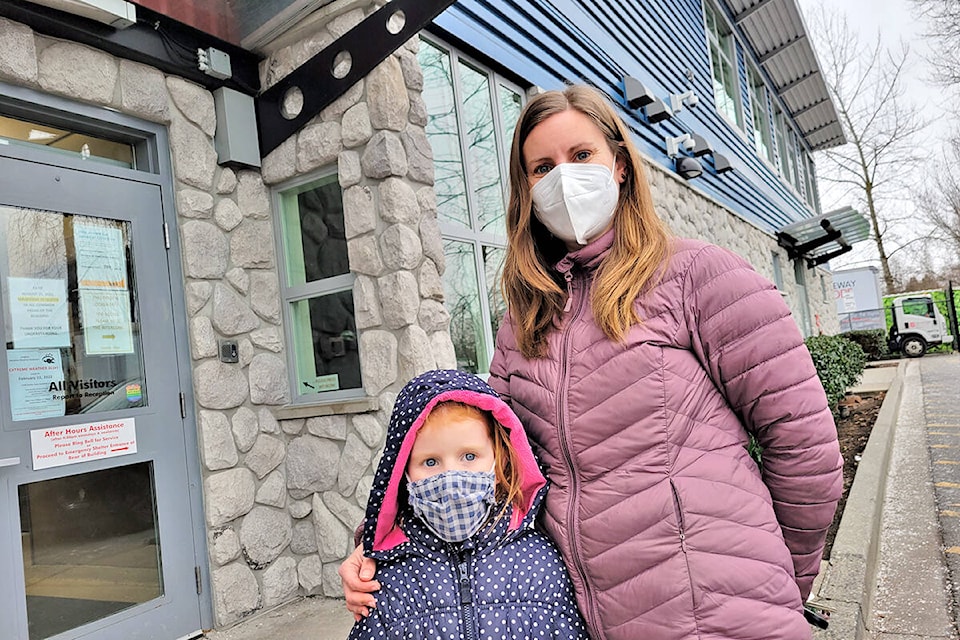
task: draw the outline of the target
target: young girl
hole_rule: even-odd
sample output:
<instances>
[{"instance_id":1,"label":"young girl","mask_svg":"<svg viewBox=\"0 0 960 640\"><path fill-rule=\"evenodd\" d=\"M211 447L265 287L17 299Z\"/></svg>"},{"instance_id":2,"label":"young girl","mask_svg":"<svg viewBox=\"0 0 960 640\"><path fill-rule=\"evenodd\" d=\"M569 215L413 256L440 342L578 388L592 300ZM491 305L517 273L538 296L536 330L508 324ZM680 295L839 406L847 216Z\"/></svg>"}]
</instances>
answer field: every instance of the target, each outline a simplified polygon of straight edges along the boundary
<instances>
[{"instance_id":1,"label":"young girl","mask_svg":"<svg viewBox=\"0 0 960 640\"><path fill-rule=\"evenodd\" d=\"M586 640L588 636L575 604L571 584L556 548L533 524L548 483L539 470L519 420L493 390L476 376L458 371L440 370L425 373L408 382L396 399L384 449L368 503L362 537L365 555L377 560L376 579L380 585L375 608L355 625L348 639L453 639L554 638Z\"/></svg>"}]
</instances>

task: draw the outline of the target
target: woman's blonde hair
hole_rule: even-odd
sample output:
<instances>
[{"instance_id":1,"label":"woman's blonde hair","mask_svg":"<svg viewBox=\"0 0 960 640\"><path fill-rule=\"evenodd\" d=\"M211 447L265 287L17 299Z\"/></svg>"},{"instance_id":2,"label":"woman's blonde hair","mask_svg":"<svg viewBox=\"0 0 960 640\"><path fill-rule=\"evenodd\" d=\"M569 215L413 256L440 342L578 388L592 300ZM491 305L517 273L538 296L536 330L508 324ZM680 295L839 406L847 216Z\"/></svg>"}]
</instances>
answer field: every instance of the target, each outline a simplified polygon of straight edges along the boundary
<instances>
[{"instance_id":1,"label":"woman's blonde hair","mask_svg":"<svg viewBox=\"0 0 960 640\"><path fill-rule=\"evenodd\" d=\"M613 246L598 269L594 279L591 301L595 322L611 340L620 341L631 326L641 321L634 308L635 301L646 285L657 278L668 256L668 231L655 212L649 187L639 154L624 123L604 96L588 86L571 86L562 91L550 91L537 95L525 107L516 126L510 158L510 194L507 215L508 243L501 285L515 329L518 346L526 358L545 356L548 335L565 306L567 292L553 266L567 252L563 243L551 235L534 214L529 182L523 155L523 145L534 128L554 114L573 109L589 117L605 137L613 154L622 161L625 171L614 221L615 235Z\"/></svg>"},{"instance_id":2,"label":"woman's blonde hair","mask_svg":"<svg viewBox=\"0 0 960 640\"><path fill-rule=\"evenodd\" d=\"M442 422L444 418L458 415L478 418L486 423L492 441L495 460L496 489L495 494L497 504L503 505L500 515L506 512L506 505L512 505L516 508L522 508L523 504L522 479L519 461L515 450L511 443L508 429L498 422L490 412L465 403L454 401L445 401L437 404L431 411L428 420L436 418Z\"/></svg>"}]
</instances>

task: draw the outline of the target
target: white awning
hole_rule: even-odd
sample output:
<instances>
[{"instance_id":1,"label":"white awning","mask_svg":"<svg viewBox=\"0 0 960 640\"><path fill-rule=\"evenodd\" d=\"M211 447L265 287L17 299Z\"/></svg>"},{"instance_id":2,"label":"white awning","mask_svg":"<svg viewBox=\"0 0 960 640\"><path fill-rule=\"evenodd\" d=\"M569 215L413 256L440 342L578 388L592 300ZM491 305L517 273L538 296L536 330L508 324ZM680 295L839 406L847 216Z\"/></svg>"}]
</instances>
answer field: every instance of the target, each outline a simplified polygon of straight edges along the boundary
<instances>
[{"instance_id":1,"label":"white awning","mask_svg":"<svg viewBox=\"0 0 960 640\"><path fill-rule=\"evenodd\" d=\"M792 259L805 259L810 266L821 264L850 250L853 244L868 239L872 233L869 221L858 211L849 206L814 217L802 220L783 227L777 233L778 243L785 248Z\"/></svg>"},{"instance_id":2,"label":"white awning","mask_svg":"<svg viewBox=\"0 0 960 640\"><path fill-rule=\"evenodd\" d=\"M734 20L745 35L757 59L775 85L775 89L800 129L804 138L814 151L846 144L846 139L834 105L829 95L817 58L807 34L796 0L723 0Z\"/></svg>"}]
</instances>

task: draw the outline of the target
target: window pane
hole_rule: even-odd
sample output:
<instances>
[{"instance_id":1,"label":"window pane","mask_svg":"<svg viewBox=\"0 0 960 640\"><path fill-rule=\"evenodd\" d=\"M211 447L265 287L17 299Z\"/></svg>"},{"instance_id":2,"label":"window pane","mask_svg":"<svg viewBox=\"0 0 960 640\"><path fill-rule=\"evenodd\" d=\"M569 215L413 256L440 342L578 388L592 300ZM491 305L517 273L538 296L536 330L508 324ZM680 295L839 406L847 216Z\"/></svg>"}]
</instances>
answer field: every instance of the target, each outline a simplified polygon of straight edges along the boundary
<instances>
[{"instance_id":1,"label":"window pane","mask_svg":"<svg viewBox=\"0 0 960 640\"><path fill-rule=\"evenodd\" d=\"M480 231L505 232L504 211L504 198L493 117L489 80L486 74L481 73L461 62L459 66L463 93L463 119L469 164L477 206L477 218Z\"/></svg>"},{"instance_id":2,"label":"window pane","mask_svg":"<svg viewBox=\"0 0 960 640\"><path fill-rule=\"evenodd\" d=\"M488 303L492 335L496 336L506 310L506 305L500 290L500 282L505 254L505 249L500 247L483 246L484 266L484 276L488 297ZM488 363L482 363L485 369Z\"/></svg>"},{"instance_id":3,"label":"window pane","mask_svg":"<svg viewBox=\"0 0 960 640\"><path fill-rule=\"evenodd\" d=\"M20 526L23 548L23 566L26 589L26 605L30 640L41 640L164 595L152 465L147 462L27 484L19 487Z\"/></svg>"},{"instance_id":4,"label":"window pane","mask_svg":"<svg viewBox=\"0 0 960 640\"><path fill-rule=\"evenodd\" d=\"M503 147L505 151L505 155L509 155L515 128L522 108L522 99L519 94L500 84L499 90L500 94L500 104L501 116L504 128Z\"/></svg>"},{"instance_id":5,"label":"window pane","mask_svg":"<svg viewBox=\"0 0 960 640\"><path fill-rule=\"evenodd\" d=\"M296 387L298 395L308 395L322 392L361 388L360 367L352 290L339 292L294 302L291 306L291 321L294 338L297 369Z\"/></svg>"},{"instance_id":6,"label":"window pane","mask_svg":"<svg viewBox=\"0 0 960 640\"><path fill-rule=\"evenodd\" d=\"M342 195L337 176L332 175L298 189L283 194L281 204L288 286L295 286L338 275L349 273L347 246L345 237Z\"/></svg>"},{"instance_id":7,"label":"window pane","mask_svg":"<svg viewBox=\"0 0 960 640\"><path fill-rule=\"evenodd\" d=\"M451 316L450 331L457 358L457 368L474 373L478 373L486 369L489 358L486 352L485 330L480 303L480 290L477 275L474 248L471 243L447 240L444 244L446 267L443 277L446 307Z\"/></svg>"},{"instance_id":8,"label":"window pane","mask_svg":"<svg viewBox=\"0 0 960 640\"><path fill-rule=\"evenodd\" d=\"M453 87L452 72L449 55L426 41L421 40L418 56L424 75L423 97L428 117L426 132L434 155L435 187L438 205L438 216L440 220L470 227L463 164L461 153L456 106Z\"/></svg>"},{"instance_id":9,"label":"window pane","mask_svg":"<svg viewBox=\"0 0 960 640\"><path fill-rule=\"evenodd\" d=\"M130 168L134 168L134 157L133 148L130 144L115 142L75 132L63 130L46 125L0 116L0 144L14 144L28 146L42 146L66 156L78 157L82 159Z\"/></svg>"},{"instance_id":10,"label":"window pane","mask_svg":"<svg viewBox=\"0 0 960 640\"><path fill-rule=\"evenodd\" d=\"M6 334L9 340L6 344L11 394L10 416L17 421L139 407L146 404L146 385L143 373L130 223L126 222L12 207L0 207L0 252Z\"/></svg>"}]
</instances>

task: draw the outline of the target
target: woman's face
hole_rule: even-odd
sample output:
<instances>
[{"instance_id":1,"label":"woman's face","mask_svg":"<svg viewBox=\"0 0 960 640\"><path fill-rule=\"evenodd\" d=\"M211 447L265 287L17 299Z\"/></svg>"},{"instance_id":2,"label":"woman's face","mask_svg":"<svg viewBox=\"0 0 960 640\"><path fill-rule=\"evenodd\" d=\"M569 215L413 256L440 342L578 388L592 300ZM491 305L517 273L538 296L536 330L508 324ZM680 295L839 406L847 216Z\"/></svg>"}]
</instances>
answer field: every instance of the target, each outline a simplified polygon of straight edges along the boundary
<instances>
[{"instance_id":1,"label":"woman's face","mask_svg":"<svg viewBox=\"0 0 960 640\"><path fill-rule=\"evenodd\" d=\"M549 117L532 129L522 146L524 165L530 188L556 166L563 163L596 163L611 168L616 179L622 184L624 180L624 167L623 160L618 158L614 169L614 157L606 137L588 116L574 109L568 109Z\"/></svg>"}]
</instances>

